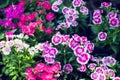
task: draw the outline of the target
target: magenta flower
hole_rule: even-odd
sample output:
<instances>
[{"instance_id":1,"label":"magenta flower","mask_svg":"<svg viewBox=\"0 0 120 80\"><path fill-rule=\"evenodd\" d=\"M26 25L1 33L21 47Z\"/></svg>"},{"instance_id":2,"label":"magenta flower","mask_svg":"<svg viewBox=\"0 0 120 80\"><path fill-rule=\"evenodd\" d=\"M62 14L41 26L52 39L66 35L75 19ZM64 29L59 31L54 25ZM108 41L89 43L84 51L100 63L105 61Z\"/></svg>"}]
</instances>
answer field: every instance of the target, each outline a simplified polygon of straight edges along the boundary
<instances>
[{"instance_id":1,"label":"magenta flower","mask_svg":"<svg viewBox=\"0 0 120 80\"><path fill-rule=\"evenodd\" d=\"M48 54L49 52L49 57L50 57L54 58L52 57L56 58L55 57L58 52L59 51L55 48L50 48Z\"/></svg>"},{"instance_id":2,"label":"magenta flower","mask_svg":"<svg viewBox=\"0 0 120 80\"><path fill-rule=\"evenodd\" d=\"M81 64L87 64L90 58L90 55L88 53L85 53L81 54L81 56L77 57L77 62Z\"/></svg>"},{"instance_id":3,"label":"magenta flower","mask_svg":"<svg viewBox=\"0 0 120 80\"><path fill-rule=\"evenodd\" d=\"M80 42L81 38L79 35L75 34L72 36L73 38L76 42Z\"/></svg>"},{"instance_id":4,"label":"magenta flower","mask_svg":"<svg viewBox=\"0 0 120 80\"><path fill-rule=\"evenodd\" d=\"M73 68L71 64L67 64L63 66L63 70L64 70L66 74L70 74L73 70Z\"/></svg>"},{"instance_id":5,"label":"magenta flower","mask_svg":"<svg viewBox=\"0 0 120 80\"><path fill-rule=\"evenodd\" d=\"M60 11L59 10L58 6L54 4L53 6L52 4L52 10L56 12Z\"/></svg>"},{"instance_id":6,"label":"magenta flower","mask_svg":"<svg viewBox=\"0 0 120 80\"><path fill-rule=\"evenodd\" d=\"M108 72L108 74L112 80L115 76L115 72L113 70L109 69Z\"/></svg>"},{"instance_id":7,"label":"magenta flower","mask_svg":"<svg viewBox=\"0 0 120 80\"><path fill-rule=\"evenodd\" d=\"M46 10L50 10L51 8L51 3L49 1L45 1L43 2L43 6Z\"/></svg>"},{"instance_id":8,"label":"magenta flower","mask_svg":"<svg viewBox=\"0 0 120 80\"><path fill-rule=\"evenodd\" d=\"M96 68L97 64L93 63L92 63L88 65L88 67L90 70L94 70Z\"/></svg>"},{"instance_id":9,"label":"magenta flower","mask_svg":"<svg viewBox=\"0 0 120 80\"><path fill-rule=\"evenodd\" d=\"M84 47L80 46L77 46L74 50L74 54L77 56L82 56L82 55L85 51Z\"/></svg>"},{"instance_id":10,"label":"magenta flower","mask_svg":"<svg viewBox=\"0 0 120 80\"><path fill-rule=\"evenodd\" d=\"M113 4L110 2L102 2L101 5L101 7L109 7Z\"/></svg>"},{"instance_id":11,"label":"magenta flower","mask_svg":"<svg viewBox=\"0 0 120 80\"><path fill-rule=\"evenodd\" d=\"M106 76L103 74L99 74L99 76L98 80L106 80Z\"/></svg>"},{"instance_id":12,"label":"magenta flower","mask_svg":"<svg viewBox=\"0 0 120 80\"><path fill-rule=\"evenodd\" d=\"M114 27L118 27L119 26L119 22L118 18L114 18L114 17L110 19L109 22L110 26Z\"/></svg>"},{"instance_id":13,"label":"magenta flower","mask_svg":"<svg viewBox=\"0 0 120 80\"><path fill-rule=\"evenodd\" d=\"M88 53L92 53L94 49L94 44L89 42L88 44L87 42L87 50L90 52Z\"/></svg>"},{"instance_id":14,"label":"magenta flower","mask_svg":"<svg viewBox=\"0 0 120 80\"><path fill-rule=\"evenodd\" d=\"M69 35L64 35L62 38L62 44L65 44L69 41L70 37Z\"/></svg>"},{"instance_id":15,"label":"magenta flower","mask_svg":"<svg viewBox=\"0 0 120 80\"><path fill-rule=\"evenodd\" d=\"M90 75L91 79L96 80L97 80L99 76L97 72L95 72Z\"/></svg>"},{"instance_id":16,"label":"magenta flower","mask_svg":"<svg viewBox=\"0 0 120 80\"><path fill-rule=\"evenodd\" d=\"M88 8L84 6L81 6L80 8L80 12L84 14L84 15L88 15Z\"/></svg>"},{"instance_id":17,"label":"magenta flower","mask_svg":"<svg viewBox=\"0 0 120 80\"><path fill-rule=\"evenodd\" d=\"M87 70L86 65L82 65L79 69L79 71L84 72Z\"/></svg>"},{"instance_id":18,"label":"magenta flower","mask_svg":"<svg viewBox=\"0 0 120 80\"><path fill-rule=\"evenodd\" d=\"M115 19L117 17L117 13L111 12L110 11L107 15L108 18L110 19L114 17Z\"/></svg>"},{"instance_id":19,"label":"magenta flower","mask_svg":"<svg viewBox=\"0 0 120 80\"><path fill-rule=\"evenodd\" d=\"M81 0L73 0L72 4L73 4L74 7L80 7L81 3Z\"/></svg>"},{"instance_id":20,"label":"magenta flower","mask_svg":"<svg viewBox=\"0 0 120 80\"><path fill-rule=\"evenodd\" d=\"M46 67L47 66L43 63L39 63L35 66L34 71L34 73L36 74L40 74L38 73L43 72Z\"/></svg>"},{"instance_id":21,"label":"magenta flower","mask_svg":"<svg viewBox=\"0 0 120 80\"><path fill-rule=\"evenodd\" d=\"M55 14L51 12L49 12L46 16L46 20L51 21L55 18Z\"/></svg>"},{"instance_id":22,"label":"magenta flower","mask_svg":"<svg viewBox=\"0 0 120 80\"><path fill-rule=\"evenodd\" d=\"M76 26L74 27L78 26L78 22L76 21L72 21L72 26Z\"/></svg>"},{"instance_id":23,"label":"magenta flower","mask_svg":"<svg viewBox=\"0 0 120 80\"><path fill-rule=\"evenodd\" d=\"M101 42L102 41L106 40L107 36L107 33L105 32L99 32L98 34L98 38Z\"/></svg>"},{"instance_id":24,"label":"magenta flower","mask_svg":"<svg viewBox=\"0 0 120 80\"><path fill-rule=\"evenodd\" d=\"M101 24L102 23L102 19L99 17L95 17L97 18L94 18L92 22L95 24Z\"/></svg>"},{"instance_id":25,"label":"magenta flower","mask_svg":"<svg viewBox=\"0 0 120 80\"><path fill-rule=\"evenodd\" d=\"M66 7L65 6L62 10L63 15L64 14L67 14L68 13L70 9Z\"/></svg>"},{"instance_id":26,"label":"magenta flower","mask_svg":"<svg viewBox=\"0 0 120 80\"><path fill-rule=\"evenodd\" d=\"M93 14L93 18L97 18L102 16L101 15L102 11L100 10L95 10Z\"/></svg>"},{"instance_id":27,"label":"magenta flower","mask_svg":"<svg viewBox=\"0 0 120 80\"><path fill-rule=\"evenodd\" d=\"M48 57L44 57L45 62L50 63L48 64L53 64L55 62L54 58Z\"/></svg>"},{"instance_id":28,"label":"magenta flower","mask_svg":"<svg viewBox=\"0 0 120 80\"><path fill-rule=\"evenodd\" d=\"M58 33L52 37L52 43L55 45L57 45L61 43L62 42L62 38L61 34Z\"/></svg>"},{"instance_id":29,"label":"magenta flower","mask_svg":"<svg viewBox=\"0 0 120 80\"><path fill-rule=\"evenodd\" d=\"M75 47L79 45L74 39L70 39L69 46L71 49L75 49Z\"/></svg>"}]
</instances>

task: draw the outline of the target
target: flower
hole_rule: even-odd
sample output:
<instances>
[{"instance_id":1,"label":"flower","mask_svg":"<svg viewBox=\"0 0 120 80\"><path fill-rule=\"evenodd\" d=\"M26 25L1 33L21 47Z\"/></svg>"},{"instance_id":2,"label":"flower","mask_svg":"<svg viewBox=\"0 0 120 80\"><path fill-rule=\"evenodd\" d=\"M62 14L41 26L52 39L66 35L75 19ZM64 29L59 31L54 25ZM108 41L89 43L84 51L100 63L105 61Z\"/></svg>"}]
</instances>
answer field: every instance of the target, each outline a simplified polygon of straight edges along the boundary
<instances>
[{"instance_id":1,"label":"flower","mask_svg":"<svg viewBox=\"0 0 120 80\"><path fill-rule=\"evenodd\" d=\"M98 38L101 42L102 41L106 40L107 36L107 33L105 32L99 32L98 34Z\"/></svg>"},{"instance_id":2,"label":"flower","mask_svg":"<svg viewBox=\"0 0 120 80\"><path fill-rule=\"evenodd\" d=\"M98 79L98 73L95 72L90 75L91 79L96 80L94 79Z\"/></svg>"},{"instance_id":3,"label":"flower","mask_svg":"<svg viewBox=\"0 0 120 80\"><path fill-rule=\"evenodd\" d=\"M102 19L99 17L95 17L97 18L94 18L92 22L95 24L101 24L102 23Z\"/></svg>"},{"instance_id":4,"label":"flower","mask_svg":"<svg viewBox=\"0 0 120 80\"><path fill-rule=\"evenodd\" d=\"M9 55L11 51L11 48L8 46L6 46L2 48L2 51L4 55Z\"/></svg>"},{"instance_id":5,"label":"flower","mask_svg":"<svg viewBox=\"0 0 120 80\"><path fill-rule=\"evenodd\" d=\"M110 19L114 17L115 19L117 17L117 13L111 12L110 11L107 15L108 18Z\"/></svg>"},{"instance_id":6,"label":"flower","mask_svg":"<svg viewBox=\"0 0 120 80\"><path fill-rule=\"evenodd\" d=\"M52 10L56 12L60 11L59 10L58 6L54 4L53 6L52 4Z\"/></svg>"},{"instance_id":7,"label":"flower","mask_svg":"<svg viewBox=\"0 0 120 80\"><path fill-rule=\"evenodd\" d=\"M112 80L120 80L120 77L116 77Z\"/></svg>"},{"instance_id":8,"label":"flower","mask_svg":"<svg viewBox=\"0 0 120 80\"><path fill-rule=\"evenodd\" d=\"M81 72L85 72L87 70L86 65L82 65L79 69Z\"/></svg>"},{"instance_id":9,"label":"flower","mask_svg":"<svg viewBox=\"0 0 120 80\"><path fill-rule=\"evenodd\" d=\"M73 4L74 7L79 7L81 5L81 1L83 0L73 0L72 4Z\"/></svg>"},{"instance_id":10,"label":"flower","mask_svg":"<svg viewBox=\"0 0 120 80\"><path fill-rule=\"evenodd\" d=\"M54 58L48 57L46 57L44 58L45 62L46 62L50 64L53 64L55 62Z\"/></svg>"},{"instance_id":11,"label":"flower","mask_svg":"<svg viewBox=\"0 0 120 80\"><path fill-rule=\"evenodd\" d=\"M49 12L46 16L46 20L51 21L55 18L55 14L51 12Z\"/></svg>"},{"instance_id":12,"label":"flower","mask_svg":"<svg viewBox=\"0 0 120 80\"><path fill-rule=\"evenodd\" d=\"M46 29L45 28L45 32L50 35L51 34L53 33L53 29L54 28L50 27ZM44 30L44 29L43 28L43 30Z\"/></svg>"},{"instance_id":13,"label":"flower","mask_svg":"<svg viewBox=\"0 0 120 80\"><path fill-rule=\"evenodd\" d=\"M74 50L74 54L77 56L81 56L85 51L85 49L81 46L77 46Z\"/></svg>"},{"instance_id":14,"label":"flower","mask_svg":"<svg viewBox=\"0 0 120 80\"><path fill-rule=\"evenodd\" d=\"M77 62L84 65L85 64L87 64L90 58L90 55L87 53L82 53L81 56L77 57Z\"/></svg>"},{"instance_id":15,"label":"flower","mask_svg":"<svg viewBox=\"0 0 120 80\"><path fill-rule=\"evenodd\" d=\"M90 70L94 70L97 65L98 64L92 63L88 65L88 67Z\"/></svg>"},{"instance_id":16,"label":"flower","mask_svg":"<svg viewBox=\"0 0 120 80\"><path fill-rule=\"evenodd\" d=\"M110 26L114 27L118 27L119 26L119 22L118 18L116 18L112 17L109 21Z\"/></svg>"},{"instance_id":17,"label":"flower","mask_svg":"<svg viewBox=\"0 0 120 80\"><path fill-rule=\"evenodd\" d=\"M70 39L69 43L69 47L72 49L75 49L76 46L78 46L78 44L74 39Z\"/></svg>"},{"instance_id":18,"label":"flower","mask_svg":"<svg viewBox=\"0 0 120 80\"><path fill-rule=\"evenodd\" d=\"M61 43L62 41L62 37L60 33L58 33L52 37L52 43L55 45L57 45Z\"/></svg>"},{"instance_id":19,"label":"flower","mask_svg":"<svg viewBox=\"0 0 120 80\"><path fill-rule=\"evenodd\" d=\"M88 8L84 6L81 6L80 8L80 12L84 14L82 15L88 15Z\"/></svg>"},{"instance_id":20,"label":"flower","mask_svg":"<svg viewBox=\"0 0 120 80\"><path fill-rule=\"evenodd\" d=\"M45 1L43 2L43 6L46 10L50 10L51 8L51 3L49 1Z\"/></svg>"},{"instance_id":21,"label":"flower","mask_svg":"<svg viewBox=\"0 0 120 80\"><path fill-rule=\"evenodd\" d=\"M111 6L113 4L110 2L102 2L101 5L101 7L106 7L107 8Z\"/></svg>"},{"instance_id":22,"label":"flower","mask_svg":"<svg viewBox=\"0 0 120 80\"><path fill-rule=\"evenodd\" d=\"M70 74L73 70L73 68L71 64L67 64L63 66L63 69L66 74Z\"/></svg>"}]
</instances>

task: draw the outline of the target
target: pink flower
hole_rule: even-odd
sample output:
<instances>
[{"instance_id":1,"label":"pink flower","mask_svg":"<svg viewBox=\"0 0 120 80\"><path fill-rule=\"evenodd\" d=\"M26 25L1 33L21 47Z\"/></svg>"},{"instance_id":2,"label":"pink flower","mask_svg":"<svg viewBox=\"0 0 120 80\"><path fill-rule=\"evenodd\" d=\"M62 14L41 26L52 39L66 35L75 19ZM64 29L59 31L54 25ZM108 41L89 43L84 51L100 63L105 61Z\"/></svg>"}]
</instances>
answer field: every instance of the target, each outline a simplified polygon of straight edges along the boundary
<instances>
[{"instance_id":1,"label":"pink flower","mask_svg":"<svg viewBox=\"0 0 120 80\"><path fill-rule=\"evenodd\" d=\"M43 3L45 2L38 2L38 5L36 6L43 6Z\"/></svg>"},{"instance_id":2,"label":"pink flower","mask_svg":"<svg viewBox=\"0 0 120 80\"><path fill-rule=\"evenodd\" d=\"M63 66L63 70L65 71L65 74L70 74L73 70L73 68L71 64L67 64Z\"/></svg>"},{"instance_id":3,"label":"pink flower","mask_svg":"<svg viewBox=\"0 0 120 80\"><path fill-rule=\"evenodd\" d=\"M85 72L87 68L86 69L86 65L82 65L79 69L81 72Z\"/></svg>"},{"instance_id":4,"label":"pink flower","mask_svg":"<svg viewBox=\"0 0 120 80\"><path fill-rule=\"evenodd\" d=\"M25 72L27 76L28 75L33 74L33 69L34 68L31 67L27 68Z\"/></svg>"},{"instance_id":5,"label":"pink flower","mask_svg":"<svg viewBox=\"0 0 120 80\"><path fill-rule=\"evenodd\" d=\"M117 17L117 13L111 12L110 11L107 15L108 18L110 19L114 17L115 19Z\"/></svg>"},{"instance_id":6,"label":"pink flower","mask_svg":"<svg viewBox=\"0 0 120 80\"><path fill-rule=\"evenodd\" d=\"M34 73L36 74L40 74L38 73L43 72L46 66L44 63L39 63L35 66L34 71Z\"/></svg>"},{"instance_id":7,"label":"pink flower","mask_svg":"<svg viewBox=\"0 0 120 80\"><path fill-rule=\"evenodd\" d=\"M81 56L77 57L77 62L81 64L87 64L90 58L90 55L88 53L85 53L81 54Z\"/></svg>"},{"instance_id":8,"label":"pink flower","mask_svg":"<svg viewBox=\"0 0 120 80\"><path fill-rule=\"evenodd\" d=\"M65 6L62 10L63 15L64 14L67 14L68 13L70 9L66 7Z\"/></svg>"},{"instance_id":9,"label":"pink flower","mask_svg":"<svg viewBox=\"0 0 120 80\"><path fill-rule=\"evenodd\" d=\"M71 49L75 49L75 47L79 45L74 39L70 39L69 46Z\"/></svg>"},{"instance_id":10,"label":"pink flower","mask_svg":"<svg viewBox=\"0 0 120 80\"><path fill-rule=\"evenodd\" d=\"M74 7L79 7L81 4L81 0L73 0L72 4L73 4Z\"/></svg>"},{"instance_id":11,"label":"pink flower","mask_svg":"<svg viewBox=\"0 0 120 80\"><path fill-rule=\"evenodd\" d=\"M53 74L45 72L41 74L40 79L41 80L51 80L53 78Z\"/></svg>"},{"instance_id":12,"label":"pink flower","mask_svg":"<svg viewBox=\"0 0 120 80\"><path fill-rule=\"evenodd\" d=\"M111 79L113 79L115 76L115 72L113 70L109 69L108 72Z\"/></svg>"},{"instance_id":13,"label":"pink flower","mask_svg":"<svg viewBox=\"0 0 120 80\"><path fill-rule=\"evenodd\" d=\"M106 78L105 74L99 74L99 76L98 80L106 80Z\"/></svg>"},{"instance_id":14,"label":"pink flower","mask_svg":"<svg viewBox=\"0 0 120 80\"><path fill-rule=\"evenodd\" d=\"M100 10L95 10L93 14L93 18L101 17L101 15L102 11Z\"/></svg>"},{"instance_id":15,"label":"pink flower","mask_svg":"<svg viewBox=\"0 0 120 80\"><path fill-rule=\"evenodd\" d=\"M52 57L56 58L55 57L58 52L59 51L55 48L50 48L48 54L49 52L49 57L50 57L54 58Z\"/></svg>"},{"instance_id":16,"label":"pink flower","mask_svg":"<svg viewBox=\"0 0 120 80\"><path fill-rule=\"evenodd\" d=\"M84 14L84 15L88 15L88 8L84 6L81 6L80 8L80 12Z\"/></svg>"},{"instance_id":17,"label":"pink flower","mask_svg":"<svg viewBox=\"0 0 120 80\"><path fill-rule=\"evenodd\" d=\"M46 16L46 20L51 21L55 18L55 14L51 12L49 12Z\"/></svg>"},{"instance_id":18,"label":"pink flower","mask_svg":"<svg viewBox=\"0 0 120 80\"><path fill-rule=\"evenodd\" d=\"M110 26L114 27L118 27L119 26L119 22L118 18L114 18L114 17L110 19L109 22Z\"/></svg>"},{"instance_id":19,"label":"pink flower","mask_svg":"<svg viewBox=\"0 0 120 80\"><path fill-rule=\"evenodd\" d=\"M56 12L60 11L59 10L58 6L54 4L53 6L52 4L52 10Z\"/></svg>"},{"instance_id":20,"label":"pink flower","mask_svg":"<svg viewBox=\"0 0 120 80\"><path fill-rule=\"evenodd\" d=\"M43 6L46 10L50 10L51 8L51 3L49 1L45 1L43 2Z\"/></svg>"},{"instance_id":21,"label":"pink flower","mask_svg":"<svg viewBox=\"0 0 120 80\"><path fill-rule=\"evenodd\" d=\"M103 7L109 7L113 4L110 2L102 2L101 5Z\"/></svg>"},{"instance_id":22,"label":"pink flower","mask_svg":"<svg viewBox=\"0 0 120 80\"><path fill-rule=\"evenodd\" d=\"M98 74L99 73L95 72L90 75L91 79L96 80L98 79Z\"/></svg>"},{"instance_id":23,"label":"pink flower","mask_svg":"<svg viewBox=\"0 0 120 80\"><path fill-rule=\"evenodd\" d=\"M87 37L83 36L80 38L81 44L85 44L87 41Z\"/></svg>"},{"instance_id":24,"label":"pink flower","mask_svg":"<svg viewBox=\"0 0 120 80\"><path fill-rule=\"evenodd\" d=\"M97 67L95 71L95 72L103 74L104 72L104 71L101 67Z\"/></svg>"},{"instance_id":25,"label":"pink flower","mask_svg":"<svg viewBox=\"0 0 120 80\"><path fill-rule=\"evenodd\" d=\"M44 58L45 62L46 62L50 64L53 64L55 62L54 58L48 57L46 57Z\"/></svg>"},{"instance_id":26,"label":"pink flower","mask_svg":"<svg viewBox=\"0 0 120 80\"><path fill-rule=\"evenodd\" d=\"M81 56L85 51L85 49L81 46L77 46L74 50L74 54L77 56Z\"/></svg>"},{"instance_id":27,"label":"pink flower","mask_svg":"<svg viewBox=\"0 0 120 80\"><path fill-rule=\"evenodd\" d=\"M62 44L66 44L70 38L70 36L68 35L64 35L62 38Z\"/></svg>"},{"instance_id":28,"label":"pink flower","mask_svg":"<svg viewBox=\"0 0 120 80\"><path fill-rule=\"evenodd\" d=\"M90 70L94 70L97 65L98 64L92 63L88 65L88 67Z\"/></svg>"},{"instance_id":29,"label":"pink flower","mask_svg":"<svg viewBox=\"0 0 120 80\"><path fill-rule=\"evenodd\" d=\"M101 24L102 23L102 19L99 17L95 17L97 18L94 18L92 22L95 24Z\"/></svg>"},{"instance_id":30,"label":"pink flower","mask_svg":"<svg viewBox=\"0 0 120 80\"><path fill-rule=\"evenodd\" d=\"M99 40L102 41L106 40L107 36L107 33L105 32L99 32L98 37Z\"/></svg>"},{"instance_id":31,"label":"pink flower","mask_svg":"<svg viewBox=\"0 0 120 80\"><path fill-rule=\"evenodd\" d=\"M61 70L61 65L58 63L56 63L51 66L51 70L55 73L58 73L59 70Z\"/></svg>"},{"instance_id":32,"label":"pink flower","mask_svg":"<svg viewBox=\"0 0 120 80\"><path fill-rule=\"evenodd\" d=\"M50 27L46 29L45 32L50 35L51 34L53 33L53 29L54 28Z\"/></svg>"},{"instance_id":33,"label":"pink flower","mask_svg":"<svg viewBox=\"0 0 120 80\"><path fill-rule=\"evenodd\" d=\"M62 37L60 33L58 33L52 37L52 43L55 45L57 45L61 43L62 41Z\"/></svg>"},{"instance_id":34,"label":"pink flower","mask_svg":"<svg viewBox=\"0 0 120 80\"><path fill-rule=\"evenodd\" d=\"M88 49L89 53L92 53L94 49L94 44L92 43L87 43L87 51Z\"/></svg>"}]
</instances>

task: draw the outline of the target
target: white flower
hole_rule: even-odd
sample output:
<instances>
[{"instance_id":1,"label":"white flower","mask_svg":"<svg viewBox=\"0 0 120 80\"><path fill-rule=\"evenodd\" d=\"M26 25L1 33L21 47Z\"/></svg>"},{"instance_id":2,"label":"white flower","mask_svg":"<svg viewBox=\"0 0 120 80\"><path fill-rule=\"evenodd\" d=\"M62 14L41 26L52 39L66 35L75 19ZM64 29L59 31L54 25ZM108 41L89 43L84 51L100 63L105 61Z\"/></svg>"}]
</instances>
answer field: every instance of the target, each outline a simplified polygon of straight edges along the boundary
<instances>
[{"instance_id":1,"label":"white flower","mask_svg":"<svg viewBox=\"0 0 120 80\"><path fill-rule=\"evenodd\" d=\"M27 39L30 37L27 35L25 35L24 38Z\"/></svg>"},{"instance_id":2,"label":"white flower","mask_svg":"<svg viewBox=\"0 0 120 80\"><path fill-rule=\"evenodd\" d=\"M5 41L1 41L0 44L0 48L3 48L5 45Z\"/></svg>"},{"instance_id":3,"label":"white flower","mask_svg":"<svg viewBox=\"0 0 120 80\"><path fill-rule=\"evenodd\" d=\"M6 46L10 47L14 45L14 41L11 40L6 42Z\"/></svg>"},{"instance_id":4,"label":"white flower","mask_svg":"<svg viewBox=\"0 0 120 80\"><path fill-rule=\"evenodd\" d=\"M24 48L27 48L25 49L29 48L29 45L25 43L23 43Z\"/></svg>"},{"instance_id":5,"label":"white flower","mask_svg":"<svg viewBox=\"0 0 120 80\"><path fill-rule=\"evenodd\" d=\"M38 51L35 47L34 47L32 47L28 49L28 52L32 55L39 52Z\"/></svg>"},{"instance_id":6,"label":"white flower","mask_svg":"<svg viewBox=\"0 0 120 80\"><path fill-rule=\"evenodd\" d=\"M22 39L24 36L24 35L25 34L21 33L18 35L15 36Z\"/></svg>"},{"instance_id":7,"label":"white flower","mask_svg":"<svg viewBox=\"0 0 120 80\"><path fill-rule=\"evenodd\" d=\"M2 51L4 55L9 55L11 51L10 47L9 47L5 46L7 47L2 48Z\"/></svg>"}]
</instances>

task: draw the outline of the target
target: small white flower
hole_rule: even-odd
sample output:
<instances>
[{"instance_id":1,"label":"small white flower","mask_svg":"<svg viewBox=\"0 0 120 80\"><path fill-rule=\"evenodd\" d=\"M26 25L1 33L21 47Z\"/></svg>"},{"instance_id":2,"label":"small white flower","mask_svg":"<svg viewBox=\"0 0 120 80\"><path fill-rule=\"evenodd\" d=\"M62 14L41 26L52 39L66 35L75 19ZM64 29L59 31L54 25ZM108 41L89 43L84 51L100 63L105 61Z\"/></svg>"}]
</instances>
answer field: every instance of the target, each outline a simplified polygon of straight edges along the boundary
<instances>
[{"instance_id":1,"label":"small white flower","mask_svg":"<svg viewBox=\"0 0 120 80\"><path fill-rule=\"evenodd\" d=\"M17 37L22 39L24 36L24 34L22 33L18 34L20 35L16 35Z\"/></svg>"},{"instance_id":2,"label":"small white flower","mask_svg":"<svg viewBox=\"0 0 120 80\"><path fill-rule=\"evenodd\" d=\"M2 51L4 55L9 55L11 51L10 47L4 47L3 49L2 47Z\"/></svg>"},{"instance_id":3,"label":"small white flower","mask_svg":"<svg viewBox=\"0 0 120 80\"><path fill-rule=\"evenodd\" d=\"M24 38L27 39L30 37L27 35L25 35Z\"/></svg>"}]
</instances>

